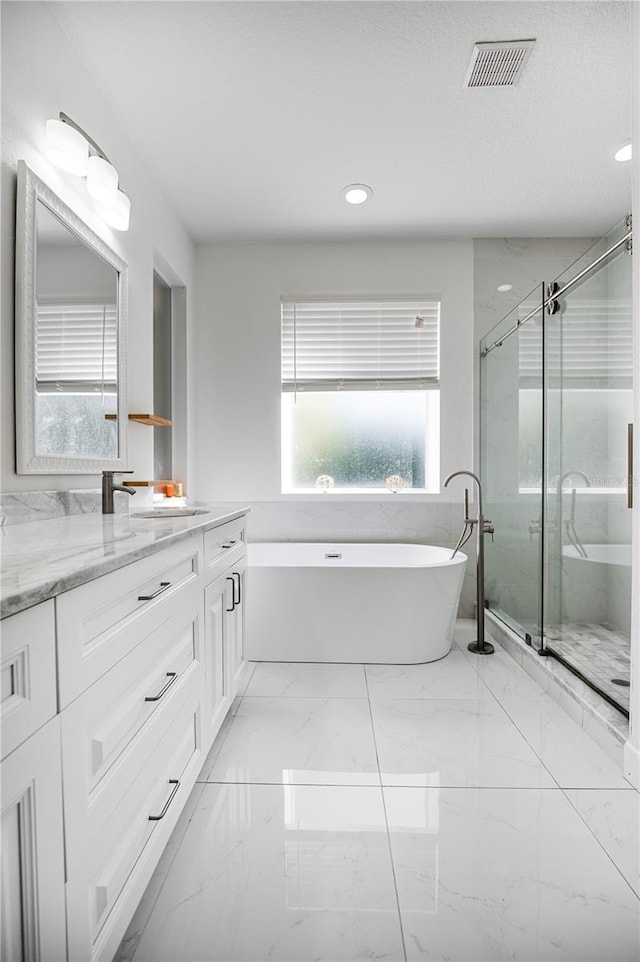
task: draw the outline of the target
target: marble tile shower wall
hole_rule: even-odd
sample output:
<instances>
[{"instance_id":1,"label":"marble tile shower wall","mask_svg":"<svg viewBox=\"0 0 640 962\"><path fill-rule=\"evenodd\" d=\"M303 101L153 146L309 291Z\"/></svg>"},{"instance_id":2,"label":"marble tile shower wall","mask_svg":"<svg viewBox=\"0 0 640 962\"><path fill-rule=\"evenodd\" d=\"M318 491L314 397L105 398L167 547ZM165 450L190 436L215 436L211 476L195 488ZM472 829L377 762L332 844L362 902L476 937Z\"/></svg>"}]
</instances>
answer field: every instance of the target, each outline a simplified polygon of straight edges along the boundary
<instances>
[{"instance_id":1,"label":"marble tile shower wall","mask_svg":"<svg viewBox=\"0 0 640 962\"><path fill-rule=\"evenodd\" d=\"M392 495L385 502L329 502L329 496L319 495L318 500L301 502L252 502L249 520L249 539L256 542L282 541L303 542L368 542L423 543L454 548L462 529L463 508L462 503L394 501ZM466 569L458 617L473 617L475 602L475 549L471 541L465 551L469 560Z\"/></svg>"}]
</instances>

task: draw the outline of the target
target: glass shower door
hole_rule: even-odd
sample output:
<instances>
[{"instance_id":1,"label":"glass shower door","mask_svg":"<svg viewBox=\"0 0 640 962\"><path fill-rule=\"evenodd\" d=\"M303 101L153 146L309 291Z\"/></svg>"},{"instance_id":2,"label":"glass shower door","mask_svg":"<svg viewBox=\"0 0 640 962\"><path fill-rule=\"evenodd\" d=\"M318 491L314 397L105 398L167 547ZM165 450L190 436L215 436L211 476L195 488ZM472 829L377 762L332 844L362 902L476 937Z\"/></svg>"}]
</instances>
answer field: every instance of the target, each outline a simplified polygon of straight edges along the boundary
<instances>
[{"instance_id":1,"label":"glass shower door","mask_svg":"<svg viewBox=\"0 0 640 962\"><path fill-rule=\"evenodd\" d=\"M541 644L542 616L541 558L543 523L543 289L540 285L481 341L480 388L480 467L484 493L484 514L494 527L493 539L485 538L485 593L487 607L522 638L537 647Z\"/></svg>"},{"instance_id":2,"label":"glass shower door","mask_svg":"<svg viewBox=\"0 0 640 962\"><path fill-rule=\"evenodd\" d=\"M557 299L558 312L546 318L546 456L545 585L544 645L620 707L628 710L631 600L631 513L627 506L626 477L627 426L633 416L632 355L632 260L623 244L590 270L584 270L624 237L627 227L621 223L556 281L560 290L584 271L584 275Z\"/></svg>"}]
</instances>

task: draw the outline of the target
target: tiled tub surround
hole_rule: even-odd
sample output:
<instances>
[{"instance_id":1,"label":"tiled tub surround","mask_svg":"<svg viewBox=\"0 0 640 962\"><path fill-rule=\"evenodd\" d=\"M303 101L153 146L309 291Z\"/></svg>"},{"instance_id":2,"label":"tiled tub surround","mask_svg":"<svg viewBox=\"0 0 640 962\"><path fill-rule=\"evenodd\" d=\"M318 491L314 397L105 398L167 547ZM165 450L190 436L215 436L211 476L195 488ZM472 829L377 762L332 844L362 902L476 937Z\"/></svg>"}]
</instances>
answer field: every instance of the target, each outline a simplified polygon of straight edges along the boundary
<instances>
[{"instance_id":1,"label":"tiled tub surround","mask_svg":"<svg viewBox=\"0 0 640 962\"><path fill-rule=\"evenodd\" d=\"M341 960L405 960L591 962L630 962L640 956L639 795L622 777L619 767L499 645L491 658L480 658L465 650L475 625L458 622L455 648L443 661L421 666L258 664L214 744L193 793L118 952L116 962L337 962Z\"/></svg>"},{"instance_id":2,"label":"tiled tub surround","mask_svg":"<svg viewBox=\"0 0 640 962\"><path fill-rule=\"evenodd\" d=\"M2 565L0 580L0 609L2 617L16 613L148 555L199 530L203 531L239 517L248 509L239 506L203 504L207 514L158 520L137 518L128 514L104 515L92 512L6 526L0 529L0 550Z\"/></svg>"}]
</instances>

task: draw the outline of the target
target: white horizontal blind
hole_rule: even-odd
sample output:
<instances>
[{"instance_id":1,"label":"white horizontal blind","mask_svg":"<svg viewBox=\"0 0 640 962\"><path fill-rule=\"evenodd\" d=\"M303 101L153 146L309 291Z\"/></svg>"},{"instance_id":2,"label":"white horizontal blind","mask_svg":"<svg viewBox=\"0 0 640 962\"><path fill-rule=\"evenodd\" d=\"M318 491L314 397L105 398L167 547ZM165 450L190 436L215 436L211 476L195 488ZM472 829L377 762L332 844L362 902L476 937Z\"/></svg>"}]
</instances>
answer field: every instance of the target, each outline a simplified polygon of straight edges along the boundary
<instances>
[{"instance_id":1,"label":"white horizontal blind","mask_svg":"<svg viewBox=\"0 0 640 962\"><path fill-rule=\"evenodd\" d=\"M364 390L377 389L423 389L437 386L439 379L439 337L440 303L435 299L329 301L297 299L282 301L282 391Z\"/></svg>"},{"instance_id":2,"label":"white horizontal blind","mask_svg":"<svg viewBox=\"0 0 640 962\"><path fill-rule=\"evenodd\" d=\"M633 381L633 338L632 307L629 299L609 299L581 301L570 298L562 314L547 318L547 373L550 385L561 385L567 388L631 388ZM542 333L538 320L532 319L520 329L518 336L520 382L540 380L542 373Z\"/></svg>"},{"instance_id":3,"label":"white horizontal blind","mask_svg":"<svg viewBox=\"0 0 640 962\"><path fill-rule=\"evenodd\" d=\"M117 381L117 308L115 303L56 303L39 300L37 304L36 365L36 387L39 393L58 391L69 393L83 393L87 391L115 392Z\"/></svg>"}]
</instances>

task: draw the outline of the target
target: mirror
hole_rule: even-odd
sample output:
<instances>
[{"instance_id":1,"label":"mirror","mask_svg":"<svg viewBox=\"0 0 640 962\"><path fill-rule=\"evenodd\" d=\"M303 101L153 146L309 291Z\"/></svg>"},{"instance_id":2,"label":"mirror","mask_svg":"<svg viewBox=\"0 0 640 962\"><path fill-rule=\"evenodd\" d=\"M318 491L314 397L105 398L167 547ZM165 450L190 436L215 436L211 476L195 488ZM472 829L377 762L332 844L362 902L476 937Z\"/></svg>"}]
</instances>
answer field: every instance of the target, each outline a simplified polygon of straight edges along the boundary
<instances>
[{"instance_id":1,"label":"mirror","mask_svg":"<svg viewBox=\"0 0 640 962\"><path fill-rule=\"evenodd\" d=\"M18 474L98 474L102 471L126 467L125 341L127 290L127 265L21 160L18 167L18 192L16 270L16 442Z\"/></svg>"}]
</instances>

